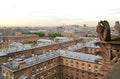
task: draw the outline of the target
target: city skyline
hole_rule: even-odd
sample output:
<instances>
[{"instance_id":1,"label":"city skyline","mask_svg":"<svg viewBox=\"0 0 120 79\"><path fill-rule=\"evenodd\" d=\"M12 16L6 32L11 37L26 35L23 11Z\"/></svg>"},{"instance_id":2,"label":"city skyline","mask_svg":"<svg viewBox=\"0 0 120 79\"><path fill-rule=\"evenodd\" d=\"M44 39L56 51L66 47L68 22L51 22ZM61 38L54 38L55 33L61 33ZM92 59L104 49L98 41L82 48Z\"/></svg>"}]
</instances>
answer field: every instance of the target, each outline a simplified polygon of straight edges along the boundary
<instances>
[{"instance_id":1,"label":"city skyline","mask_svg":"<svg viewBox=\"0 0 120 79\"><path fill-rule=\"evenodd\" d=\"M120 1L118 0L81 0L0 0L0 26L19 26L17 25L24 26L48 26L55 25L72 24L79 24L81 25L86 24L89 26L96 26L97 22L100 20L107 20L109 21L111 26L113 26L115 21L119 21L120 13L120 8L119 3Z\"/></svg>"}]
</instances>

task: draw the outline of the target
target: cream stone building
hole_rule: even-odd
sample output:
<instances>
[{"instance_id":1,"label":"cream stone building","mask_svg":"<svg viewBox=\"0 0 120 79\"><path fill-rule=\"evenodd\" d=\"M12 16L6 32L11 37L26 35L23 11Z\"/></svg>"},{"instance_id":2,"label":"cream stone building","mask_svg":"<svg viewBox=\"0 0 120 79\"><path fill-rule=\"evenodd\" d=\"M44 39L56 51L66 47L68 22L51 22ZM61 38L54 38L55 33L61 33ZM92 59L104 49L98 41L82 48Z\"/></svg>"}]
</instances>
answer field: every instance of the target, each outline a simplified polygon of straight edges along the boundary
<instances>
[{"instance_id":1,"label":"cream stone building","mask_svg":"<svg viewBox=\"0 0 120 79\"><path fill-rule=\"evenodd\" d=\"M103 79L101 78L105 75L101 73L99 71L102 65L102 62L97 60L102 58L99 56L94 55L93 53L98 50L99 50L99 47L96 47L94 44L95 41L91 41L91 39L88 38L84 38L85 39L84 41L82 37L81 39L62 41L58 43L48 44L41 46L32 48L29 48L25 50L18 51L5 54L1 54L3 53L1 51L0 61L3 62L1 68L2 66L1 70L3 79L42 79ZM81 49L83 49L86 48L90 51L88 51L80 50ZM95 51L92 51L90 50L94 49L95 47ZM90 40L89 42L88 39Z\"/></svg>"}]
</instances>

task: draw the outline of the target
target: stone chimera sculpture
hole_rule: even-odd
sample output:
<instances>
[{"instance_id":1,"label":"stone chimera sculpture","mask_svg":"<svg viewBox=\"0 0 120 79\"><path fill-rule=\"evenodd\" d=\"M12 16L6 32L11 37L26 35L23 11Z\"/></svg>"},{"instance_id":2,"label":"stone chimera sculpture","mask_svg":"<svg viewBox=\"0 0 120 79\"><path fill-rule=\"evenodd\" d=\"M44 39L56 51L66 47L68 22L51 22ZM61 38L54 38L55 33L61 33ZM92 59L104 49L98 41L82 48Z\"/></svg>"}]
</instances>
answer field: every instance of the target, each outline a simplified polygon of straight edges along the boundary
<instances>
[{"instance_id":1,"label":"stone chimera sculpture","mask_svg":"<svg viewBox=\"0 0 120 79\"><path fill-rule=\"evenodd\" d=\"M105 20L106 21L100 21L97 26L97 29L96 30L101 41L110 41L111 40L110 27L109 23Z\"/></svg>"},{"instance_id":2,"label":"stone chimera sculpture","mask_svg":"<svg viewBox=\"0 0 120 79\"><path fill-rule=\"evenodd\" d=\"M120 56L119 52L120 48L119 44L120 42L118 43L114 40L115 41L111 40L111 35L110 26L108 22L108 21L105 20L103 21L98 22L98 24L96 30L100 39L100 42L96 42L95 44L100 46L100 51L98 51L97 50L96 55L100 55L102 57L103 61L102 64L103 62L103 66L101 67L101 71L105 72L105 73L110 69L111 69L114 64L119 60Z\"/></svg>"}]
</instances>

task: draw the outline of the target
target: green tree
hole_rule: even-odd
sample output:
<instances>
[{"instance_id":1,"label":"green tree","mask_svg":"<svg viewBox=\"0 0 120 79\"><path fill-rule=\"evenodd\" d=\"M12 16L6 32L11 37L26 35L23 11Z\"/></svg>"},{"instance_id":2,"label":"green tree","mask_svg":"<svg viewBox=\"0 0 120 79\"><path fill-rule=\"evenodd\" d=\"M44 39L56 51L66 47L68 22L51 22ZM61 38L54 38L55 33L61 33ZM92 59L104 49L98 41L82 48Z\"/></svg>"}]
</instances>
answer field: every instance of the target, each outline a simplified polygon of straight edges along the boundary
<instances>
[{"instance_id":1,"label":"green tree","mask_svg":"<svg viewBox=\"0 0 120 79\"><path fill-rule=\"evenodd\" d=\"M48 36L54 38L58 36L61 37L63 36L59 33L55 33L51 34Z\"/></svg>"},{"instance_id":2,"label":"green tree","mask_svg":"<svg viewBox=\"0 0 120 79\"><path fill-rule=\"evenodd\" d=\"M42 32L36 32L38 33L33 33L35 34L39 36L39 37L43 37L44 35L44 33Z\"/></svg>"},{"instance_id":3,"label":"green tree","mask_svg":"<svg viewBox=\"0 0 120 79\"><path fill-rule=\"evenodd\" d=\"M35 33L27 32L23 32L23 34L35 34L39 36L39 37L43 37L44 35L44 33L42 32L33 32Z\"/></svg>"}]
</instances>

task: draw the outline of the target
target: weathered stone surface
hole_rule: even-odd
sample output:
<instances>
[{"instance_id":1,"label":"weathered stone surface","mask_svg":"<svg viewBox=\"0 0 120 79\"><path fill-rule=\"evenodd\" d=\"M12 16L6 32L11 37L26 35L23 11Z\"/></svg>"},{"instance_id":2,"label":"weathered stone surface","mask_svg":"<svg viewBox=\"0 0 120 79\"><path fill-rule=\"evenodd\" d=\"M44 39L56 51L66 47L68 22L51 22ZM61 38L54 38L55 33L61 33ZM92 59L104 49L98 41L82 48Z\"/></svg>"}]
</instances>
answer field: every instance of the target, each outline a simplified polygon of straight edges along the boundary
<instances>
[{"instance_id":1,"label":"weathered stone surface","mask_svg":"<svg viewBox=\"0 0 120 79\"><path fill-rule=\"evenodd\" d=\"M120 37L120 25L118 21L115 23L114 29L115 27L115 31Z\"/></svg>"},{"instance_id":2,"label":"weathered stone surface","mask_svg":"<svg viewBox=\"0 0 120 79\"><path fill-rule=\"evenodd\" d=\"M110 25L109 25L108 21L105 20L103 21L98 22L98 24L96 30L101 41L110 41L111 39Z\"/></svg>"},{"instance_id":3,"label":"weathered stone surface","mask_svg":"<svg viewBox=\"0 0 120 79\"><path fill-rule=\"evenodd\" d=\"M120 79L120 38L117 38L111 39L110 26L108 22L106 21L100 21L97 26L97 29L96 30L101 41L100 42L96 42L95 44L100 46L100 50L96 52L96 54L101 56L103 59L103 64L100 71L102 72L100 73L105 72L105 75L103 79ZM114 28L115 28L116 32L120 35L120 26L119 22L116 22L116 24Z\"/></svg>"},{"instance_id":4,"label":"weathered stone surface","mask_svg":"<svg viewBox=\"0 0 120 79\"><path fill-rule=\"evenodd\" d=\"M118 62L114 65L112 69L110 69L108 73L105 75L103 79L120 79L120 61Z\"/></svg>"}]
</instances>

